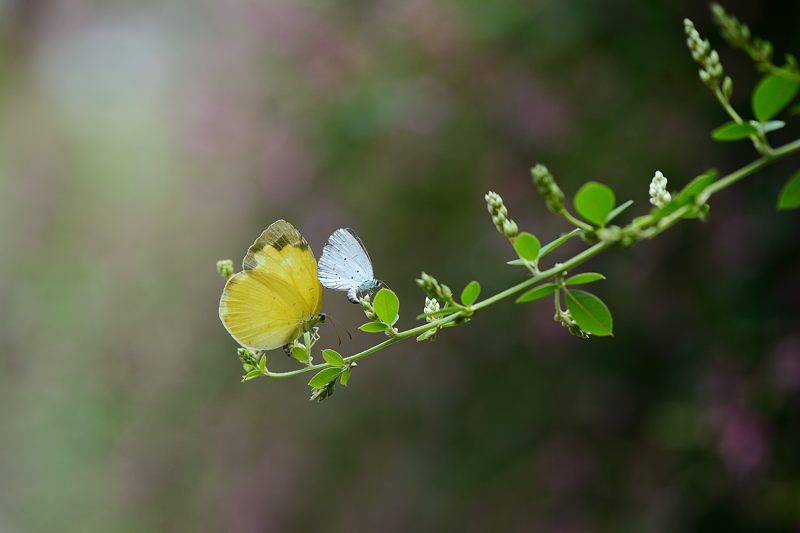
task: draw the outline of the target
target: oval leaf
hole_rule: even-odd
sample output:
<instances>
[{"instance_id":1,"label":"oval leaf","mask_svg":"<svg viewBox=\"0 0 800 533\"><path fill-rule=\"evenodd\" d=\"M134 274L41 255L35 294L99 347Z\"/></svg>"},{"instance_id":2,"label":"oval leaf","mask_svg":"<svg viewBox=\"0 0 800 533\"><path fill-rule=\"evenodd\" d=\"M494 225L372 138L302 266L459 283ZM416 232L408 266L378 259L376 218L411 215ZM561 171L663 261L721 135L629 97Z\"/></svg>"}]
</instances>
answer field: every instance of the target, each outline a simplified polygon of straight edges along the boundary
<instances>
[{"instance_id":1,"label":"oval leaf","mask_svg":"<svg viewBox=\"0 0 800 533\"><path fill-rule=\"evenodd\" d=\"M575 285L586 284L601 280L606 280L605 276L599 273L589 272L581 273L566 279L565 282L566 285Z\"/></svg>"},{"instance_id":2,"label":"oval leaf","mask_svg":"<svg viewBox=\"0 0 800 533\"><path fill-rule=\"evenodd\" d=\"M752 105L753 111L757 119L761 122L768 121L779 113L790 104L797 94L800 87L800 83L777 75L767 75L759 82L754 91L752 97Z\"/></svg>"},{"instance_id":3,"label":"oval leaf","mask_svg":"<svg viewBox=\"0 0 800 533\"><path fill-rule=\"evenodd\" d=\"M473 304L479 297L481 288L479 283L476 281L471 281L463 290L461 294L461 300L463 304L468 306Z\"/></svg>"},{"instance_id":4,"label":"oval leaf","mask_svg":"<svg viewBox=\"0 0 800 533\"><path fill-rule=\"evenodd\" d=\"M540 241L533 235L526 232L521 232L514 240L513 245L520 258L529 261L533 261L537 259L540 249Z\"/></svg>"},{"instance_id":5,"label":"oval leaf","mask_svg":"<svg viewBox=\"0 0 800 533\"><path fill-rule=\"evenodd\" d=\"M334 350L330 349L323 349L322 354L325 361L329 364L335 367L343 367L345 364L343 357L339 353Z\"/></svg>"},{"instance_id":6,"label":"oval leaf","mask_svg":"<svg viewBox=\"0 0 800 533\"><path fill-rule=\"evenodd\" d=\"M299 346L295 346L291 351L291 356L299 362L303 363L307 363L309 360L309 354L307 350L303 347Z\"/></svg>"},{"instance_id":7,"label":"oval leaf","mask_svg":"<svg viewBox=\"0 0 800 533\"><path fill-rule=\"evenodd\" d=\"M798 172L786 183L780 193L777 206L779 210L788 210L800 207L800 172Z\"/></svg>"},{"instance_id":8,"label":"oval leaf","mask_svg":"<svg viewBox=\"0 0 800 533\"><path fill-rule=\"evenodd\" d=\"M340 368L332 367L324 369L315 375L307 384L311 387L322 387L326 385L337 378L341 374L342 370Z\"/></svg>"},{"instance_id":9,"label":"oval leaf","mask_svg":"<svg viewBox=\"0 0 800 533\"><path fill-rule=\"evenodd\" d=\"M358 329L364 332L371 333L382 332L386 330L389 326L382 322L369 322L360 326Z\"/></svg>"},{"instance_id":10,"label":"oval leaf","mask_svg":"<svg viewBox=\"0 0 800 533\"><path fill-rule=\"evenodd\" d=\"M399 309L399 300L395 293L389 289L383 287L375 296L373 303L373 308L379 319L387 324L392 324L397 320Z\"/></svg>"},{"instance_id":11,"label":"oval leaf","mask_svg":"<svg viewBox=\"0 0 800 533\"><path fill-rule=\"evenodd\" d=\"M347 368L347 369L343 371L341 375L340 382L342 385L346 387L349 381L351 373L351 368Z\"/></svg>"},{"instance_id":12,"label":"oval leaf","mask_svg":"<svg viewBox=\"0 0 800 533\"><path fill-rule=\"evenodd\" d=\"M516 301L518 303L526 303L540 299L554 293L557 288L557 284L553 283L547 283L532 289L522 294Z\"/></svg>"},{"instance_id":13,"label":"oval leaf","mask_svg":"<svg viewBox=\"0 0 800 533\"><path fill-rule=\"evenodd\" d=\"M613 328L613 322L611 314L607 306L596 296L590 293L578 290L567 291L566 296L567 306L572 317L581 328L586 331L597 336L607 336L612 334Z\"/></svg>"},{"instance_id":14,"label":"oval leaf","mask_svg":"<svg viewBox=\"0 0 800 533\"><path fill-rule=\"evenodd\" d=\"M612 190L606 185L596 182L591 181L584 184L579 190L574 199L574 206L577 212L587 220L599 226L604 225L609 215L614 208L615 196Z\"/></svg>"},{"instance_id":15,"label":"oval leaf","mask_svg":"<svg viewBox=\"0 0 800 533\"><path fill-rule=\"evenodd\" d=\"M749 123L743 123L729 122L718 127L711 132L711 135L714 140L721 141L734 141L748 138L759 133L756 127Z\"/></svg>"}]
</instances>

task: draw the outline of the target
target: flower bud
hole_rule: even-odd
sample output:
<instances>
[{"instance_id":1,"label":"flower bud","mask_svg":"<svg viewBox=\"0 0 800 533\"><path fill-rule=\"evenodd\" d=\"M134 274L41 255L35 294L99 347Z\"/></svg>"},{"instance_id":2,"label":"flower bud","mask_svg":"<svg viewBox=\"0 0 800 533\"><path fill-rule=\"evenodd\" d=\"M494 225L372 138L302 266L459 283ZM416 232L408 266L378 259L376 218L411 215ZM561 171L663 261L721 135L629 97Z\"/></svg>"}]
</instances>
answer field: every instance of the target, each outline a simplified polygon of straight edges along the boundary
<instances>
[{"instance_id":1,"label":"flower bud","mask_svg":"<svg viewBox=\"0 0 800 533\"><path fill-rule=\"evenodd\" d=\"M564 195L549 170L544 165L538 164L531 169L531 173L533 181L539 193L544 199L549 210L554 213L561 213L564 208Z\"/></svg>"},{"instance_id":2,"label":"flower bud","mask_svg":"<svg viewBox=\"0 0 800 533\"><path fill-rule=\"evenodd\" d=\"M373 321L378 319L378 317L374 310L372 302L369 294L365 294L360 300L361 305L365 315L368 319Z\"/></svg>"},{"instance_id":3,"label":"flower bud","mask_svg":"<svg viewBox=\"0 0 800 533\"><path fill-rule=\"evenodd\" d=\"M230 278L233 275L234 269L233 261L229 259L226 259L217 261L216 266L217 270L220 275L226 279Z\"/></svg>"},{"instance_id":4,"label":"flower bud","mask_svg":"<svg viewBox=\"0 0 800 533\"><path fill-rule=\"evenodd\" d=\"M485 196L488 212L491 214L493 223L499 232L510 239L515 237L518 233L518 228L515 222L508 217L508 211L500 195L490 190Z\"/></svg>"},{"instance_id":5,"label":"flower bud","mask_svg":"<svg viewBox=\"0 0 800 533\"><path fill-rule=\"evenodd\" d=\"M426 297L424 306L423 313L427 314L429 313L433 313L440 310L440 306L439 301L433 298ZM425 318L427 322L431 322L437 319L433 316L429 316Z\"/></svg>"},{"instance_id":6,"label":"flower bud","mask_svg":"<svg viewBox=\"0 0 800 533\"><path fill-rule=\"evenodd\" d=\"M699 76L703 83L712 89L717 89L723 81L724 71L719 59L718 53L712 49L708 40L703 40L690 19L684 19L684 26L687 39L687 45L693 58L700 66Z\"/></svg>"},{"instance_id":7,"label":"flower bud","mask_svg":"<svg viewBox=\"0 0 800 533\"><path fill-rule=\"evenodd\" d=\"M453 301L453 297L451 289L446 285L440 283L433 277L423 272L418 280L416 280L417 285L425 291L429 298L436 299L442 302L448 303Z\"/></svg>"},{"instance_id":8,"label":"flower bud","mask_svg":"<svg viewBox=\"0 0 800 533\"><path fill-rule=\"evenodd\" d=\"M650 203L658 208L662 207L671 200L671 196L667 189L667 179L660 171L656 171L649 187Z\"/></svg>"},{"instance_id":9,"label":"flower bud","mask_svg":"<svg viewBox=\"0 0 800 533\"><path fill-rule=\"evenodd\" d=\"M590 334L581 328L571 316L569 311L558 310L554 319L567 329L570 334L577 337L586 339L590 337Z\"/></svg>"},{"instance_id":10,"label":"flower bud","mask_svg":"<svg viewBox=\"0 0 800 533\"><path fill-rule=\"evenodd\" d=\"M258 366L258 360L256 354L250 350L243 347L237 348L237 353L240 360L245 371L248 372Z\"/></svg>"},{"instance_id":11,"label":"flower bud","mask_svg":"<svg viewBox=\"0 0 800 533\"><path fill-rule=\"evenodd\" d=\"M502 228L502 232L507 238L512 239L516 237L518 233L518 225L512 220L508 219L504 221Z\"/></svg>"}]
</instances>

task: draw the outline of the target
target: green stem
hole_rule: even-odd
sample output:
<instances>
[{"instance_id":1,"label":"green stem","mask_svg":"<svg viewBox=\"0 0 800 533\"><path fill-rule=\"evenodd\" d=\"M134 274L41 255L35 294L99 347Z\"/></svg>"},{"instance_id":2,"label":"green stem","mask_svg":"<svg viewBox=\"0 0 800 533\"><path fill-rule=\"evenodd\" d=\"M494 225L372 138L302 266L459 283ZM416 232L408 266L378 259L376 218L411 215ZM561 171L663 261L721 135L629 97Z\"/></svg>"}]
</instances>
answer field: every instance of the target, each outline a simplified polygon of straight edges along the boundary
<instances>
[{"instance_id":1,"label":"green stem","mask_svg":"<svg viewBox=\"0 0 800 533\"><path fill-rule=\"evenodd\" d=\"M587 261L607 248L613 245L607 242L600 242L585 250L563 263L558 263L553 267L538 274L501 292L494 295L472 306L473 310L477 311L524 290L540 282L553 276L564 272Z\"/></svg>"},{"instance_id":2,"label":"green stem","mask_svg":"<svg viewBox=\"0 0 800 533\"><path fill-rule=\"evenodd\" d=\"M770 62L768 63L761 63L764 67L766 71L777 76L785 78L793 81L800 82L800 73L796 73L796 72L779 67Z\"/></svg>"},{"instance_id":3,"label":"green stem","mask_svg":"<svg viewBox=\"0 0 800 533\"><path fill-rule=\"evenodd\" d=\"M736 123L740 124L744 122L744 121L741 117L730 104L728 100L722 92L720 88L714 88L714 93L717 99L722 106L728 114Z\"/></svg>"},{"instance_id":4,"label":"green stem","mask_svg":"<svg viewBox=\"0 0 800 533\"><path fill-rule=\"evenodd\" d=\"M579 228L586 230L593 230L594 228L590 225L582 221L574 216L565 208L561 212L562 216L570 222Z\"/></svg>"},{"instance_id":5,"label":"green stem","mask_svg":"<svg viewBox=\"0 0 800 533\"><path fill-rule=\"evenodd\" d=\"M584 250L563 263L556 263L552 268L543 271L513 286L483 300L469 307L411 329L399 332L391 338L344 359L348 363L358 361L402 340L419 335L434 328L438 328L451 323L463 316L467 316L527 289L540 282L563 273L584 263L616 243L601 241ZM800 138L773 150L770 153L731 173L710 184L697 197L697 204L703 204L713 195L763 168L777 160L800 151ZM683 206L668 216L658 221L652 215L644 217L628 227L637 229L646 228L652 224L657 224L642 235L645 237L652 237L664 231L681 220L683 215L689 211L692 206ZM266 376L273 378L286 378L331 367L326 363L320 363L295 370L284 372L267 372Z\"/></svg>"},{"instance_id":6,"label":"green stem","mask_svg":"<svg viewBox=\"0 0 800 533\"><path fill-rule=\"evenodd\" d=\"M699 203L704 203L714 194L738 181L763 168L772 162L776 160L799 151L800 151L800 139L799 139L772 150L771 153L760 158L722 178L709 185L698 198Z\"/></svg>"},{"instance_id":7,"label":"green stem","mask_svg":"<svg viewBox=\"0 0 800 533\"><path fill-rule=\"evenodd\" d=\"M730 104L729 100L723 93L719 87L714 89L714 94L719 102L731 118L738 124L742 124L745 122ZM754 134L749 136L756 150L760 153L766 155L771 153L772 149L767 140L766 136L763 132L758 134Z\"/></svg>"},{"instance_id":8,"label":"green stem","mask_svg":"<svg viewBox=\"0 0 800 533\"><path fill-rule=\"evenodd\" d=\"M562 312L560 296L561 288L561 286L557 287L554 293L554 305L557 315L555 316L560 317Z\"/></svg>"}]
</instances>

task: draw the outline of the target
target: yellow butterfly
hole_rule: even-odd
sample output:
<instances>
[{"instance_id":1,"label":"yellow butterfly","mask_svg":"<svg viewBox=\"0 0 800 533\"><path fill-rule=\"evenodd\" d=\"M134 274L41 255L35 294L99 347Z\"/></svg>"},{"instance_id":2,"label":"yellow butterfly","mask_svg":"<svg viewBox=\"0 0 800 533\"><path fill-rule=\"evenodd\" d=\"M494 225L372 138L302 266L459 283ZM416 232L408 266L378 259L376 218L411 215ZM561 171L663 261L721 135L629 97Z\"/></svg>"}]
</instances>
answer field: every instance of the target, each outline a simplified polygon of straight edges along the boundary
<instances>
[{"instance_id":1,"label":"yellow butterfly","mask_svg":"<svg viewBox=\"0 0 800 533\"><path fill-rule=\"evenodd\" d=\"M250 247L243 261L243 270L229 278L223 291L219 306L219 315L226 329L239 344L253 350L271 350L290 343L310 329L323 318L321 314L323 290L317 276L317 263L309 245L296 228L284 220L278 220L270 225Z\"/></svg>"}]
</instances>

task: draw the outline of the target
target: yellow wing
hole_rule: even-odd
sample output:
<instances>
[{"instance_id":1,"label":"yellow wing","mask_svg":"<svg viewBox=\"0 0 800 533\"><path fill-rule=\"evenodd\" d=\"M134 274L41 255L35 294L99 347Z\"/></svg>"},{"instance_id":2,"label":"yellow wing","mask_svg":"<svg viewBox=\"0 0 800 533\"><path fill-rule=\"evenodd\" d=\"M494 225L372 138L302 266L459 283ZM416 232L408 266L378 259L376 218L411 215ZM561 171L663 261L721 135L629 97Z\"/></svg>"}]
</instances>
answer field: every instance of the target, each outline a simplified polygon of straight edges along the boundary
<instances>
[{"instance_id":1,"label":"yellow wing","mask_svg":"<svg viewBox=\"0 0 800 533\"><path fill-rule=\"evenodd\" d=\"M322 307L322 287L317 277L317 265L313 254L306 241L292 225L283 220L279 220L269 226L248 250L243 262L244 270L230 277L223 291L219 307L219 315L226 328L236 341L248 348L255 350L268 350L277 348L295 339L316 322Z\"/></svg>"}]
</instances>

